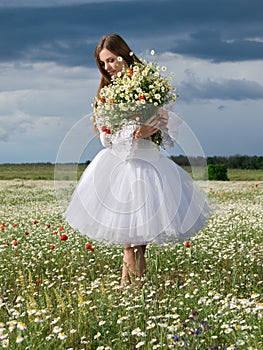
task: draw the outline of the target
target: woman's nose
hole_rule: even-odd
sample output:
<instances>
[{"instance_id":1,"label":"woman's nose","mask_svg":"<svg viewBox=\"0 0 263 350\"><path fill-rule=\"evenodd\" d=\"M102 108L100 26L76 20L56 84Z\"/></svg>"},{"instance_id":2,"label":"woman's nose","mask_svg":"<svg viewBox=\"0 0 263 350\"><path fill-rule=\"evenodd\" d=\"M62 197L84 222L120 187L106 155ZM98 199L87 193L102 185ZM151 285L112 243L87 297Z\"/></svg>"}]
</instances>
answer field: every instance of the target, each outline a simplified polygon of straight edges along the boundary
<instances>
[{"instance_id":1,"label":"woman's nose","mask_svg":"<svg viewBox=\"0 0 263 350\"><path fill-rule=\"evenodd\" d=\"M105 62L105 67L104 65L105 70L108 70L109 66L110 66L108 62Z\"/></svg>"}]
</instances>

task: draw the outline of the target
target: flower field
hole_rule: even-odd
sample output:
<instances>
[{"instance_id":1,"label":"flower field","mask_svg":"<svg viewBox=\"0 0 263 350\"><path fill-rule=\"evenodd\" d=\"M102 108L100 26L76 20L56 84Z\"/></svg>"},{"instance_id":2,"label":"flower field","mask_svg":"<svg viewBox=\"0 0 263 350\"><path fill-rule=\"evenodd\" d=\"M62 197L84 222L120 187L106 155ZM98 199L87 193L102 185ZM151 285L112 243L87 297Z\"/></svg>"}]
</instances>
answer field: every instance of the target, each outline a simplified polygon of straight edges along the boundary
<instances>
[{"instance_id":1,"label":"flower field","mask_svg":"<svg viewBox=\"0 0 263 350\"><path fill-rule=\"evenodd\" d=\"M184 349L188 350L263 349L263 214L263 182L210 182L208 192L216 206L215 213L204 230L199 235L188 242L170 244L160 247L152 245L147 248L147 272L140 286L120 287L122 248L105 246L89 241L72 230L63 220L52 181L33 181L12 180L0 182L0 348L17 349L77 349Z\"/></svg>"}]
</instances>

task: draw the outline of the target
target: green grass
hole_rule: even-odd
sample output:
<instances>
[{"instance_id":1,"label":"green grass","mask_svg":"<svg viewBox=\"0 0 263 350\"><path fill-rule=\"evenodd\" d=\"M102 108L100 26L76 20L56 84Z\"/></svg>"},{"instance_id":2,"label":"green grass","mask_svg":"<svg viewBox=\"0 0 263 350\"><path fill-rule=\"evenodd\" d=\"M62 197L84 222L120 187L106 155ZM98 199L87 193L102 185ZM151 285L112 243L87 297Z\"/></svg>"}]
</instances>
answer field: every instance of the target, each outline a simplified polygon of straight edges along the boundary
<instances>
[{"instance_id":1,"label":"green grass","mask_svg":"<svg viewBox=\"0 0 263 350\"><path fill-rule=\"evenodd\" d=\"M77 169L78 177L79 178L81 174L87 166L86 164L82 164L78 165L70 164L55 165L50 163L26 163L22 164L0 164L0 180L10 180L14 179L33 180L54 180L54 172L57 166L59 168L59 180L70 180L71 178L72 171L76 171L74 170Z\"/></svg>"},{"instance_id":2,"label":"green grass","mask_svg":"<svg viewBox=\"0 0 263 350\"><path fill-rule=\"evenodd\" d=\"M35 163L29 164L0 164L0 180L24 179L25 180L54 180L54 172L56 168L59 181L60 180L69 180L74 179L76 170L78 180L82 173L85 169L87 165L83 164L78 165L70 164L55 165L50 163ZM259 170L235 169L228 169L228 176L230 181L263 181L263 169ZM184 167L186 171L191 171L191 169Z\"/></svg>"},{"instance_id":3,"label":"green grass","mask_svg":"<svg viewBox=\"0 0 263 350\"><path fill-rule=\"evenodd\" d=\"M263 169L258 170L240 169L228 169L228 177L230 181L263 181Z\"/></svg>"},{"instance_id":4,"label":"green grass","mask_svg":"<svg viewBox=\"0 0 263 350\"><path fill-rule=\"evenodd\" d=\"M88 240L69 227L63 220L54 190L52 181L35 181L14 180L0 182L0 348L9 345L9 349L57 350L62 349L97 349L132 350L138 348L145 350L152 349L219 350L228 349L263 349L262 329L263 325L263 272L262 268L263 228L262 208L263 182L209 182L209 195L216 205L216 212L202 232L190 241L190 249L180 242L159 247L151 244L147 249L147 272L140 287L131 286L124 289L120 287L122 252L121 247L107 246L93 242L94 251L87 250L84 245ZM60 234L66 234L69 240L61 241Z\"/></svg>"}]
</instances>

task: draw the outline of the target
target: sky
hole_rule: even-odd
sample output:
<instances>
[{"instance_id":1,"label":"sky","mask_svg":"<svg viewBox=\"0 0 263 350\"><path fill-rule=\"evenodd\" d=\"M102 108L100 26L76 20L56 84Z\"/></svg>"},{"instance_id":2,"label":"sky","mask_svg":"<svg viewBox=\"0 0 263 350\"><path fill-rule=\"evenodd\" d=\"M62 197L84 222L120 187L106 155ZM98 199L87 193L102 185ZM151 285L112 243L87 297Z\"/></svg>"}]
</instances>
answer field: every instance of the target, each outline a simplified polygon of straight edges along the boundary
<instances>
[{"instance_id":1,"label":"sky","mask_svg":"<svg viewBox=\"0 0 263 350\"><path fill-rule=\"evenodd\" d=\"M177 110L198 140L206 156L220 155L225 156L238 154L263 155L262 131L263 127L263 2L259 0L140 0L109 1L103 0L0 0L0 163L57 162L59 151L67 143L68 161L84 161L93 157L101 147L99 141L93 136L93 129L89 119L92 112L92 102L97 90L100 76L94 61L94 47L105 33L119 33L139 57L149 59L151 49L155 50L154 60L167 67L169 72L175 72L173 83L180 97L176 101ZM181 149L176 148L168 152L180 154ZM77 151L72 156L69 151L75 147Z\"/></svg>"}]
</instances>

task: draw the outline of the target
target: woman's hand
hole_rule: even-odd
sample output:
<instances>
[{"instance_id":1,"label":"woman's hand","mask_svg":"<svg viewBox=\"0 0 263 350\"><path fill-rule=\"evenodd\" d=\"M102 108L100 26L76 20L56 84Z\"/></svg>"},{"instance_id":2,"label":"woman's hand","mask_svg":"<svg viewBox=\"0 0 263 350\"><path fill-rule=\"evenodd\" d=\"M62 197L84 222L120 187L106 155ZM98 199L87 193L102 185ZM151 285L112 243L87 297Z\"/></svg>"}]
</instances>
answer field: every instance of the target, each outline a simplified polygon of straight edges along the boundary
<instances>
[{"instance_id":1,"label":"woman's hand","mask_svg":"<svg viewBox=\"0 0 263 350\"><path fill-rule=\"evenodd\" d=\"M143 138L147 138L154 134L158 131L158 122L157 117L158 116L154 115L149 118L135 130L134 134L134 138L136 139Z\"/></svg>"},{"instance_id":2,"label":"woman's hand","mask_svg":"<svg viewBox=\"0 0 263 350\"><path fill-rule=\"evenodd\" d=\"M163 130L167 130L168 115L166 111L161 109L159 109L157 113L146 120L144 124L141 125L136 129L134 133L134 137L135 139L142 138L147 138L151 136L161 129Z\"/></svg>"},{"instance_id":3,"label":"woman's hand","mask_svg":"<svg viewBox=\"0 0 263 350\"><path fill-rule=\"evenodd\" d=\"M158 119L159 123L158 128L162 130L167 130L167 125L169 117L167 111L161 108L160 108L157 113L158 117Z\"/></svg>"}]
</instances>

